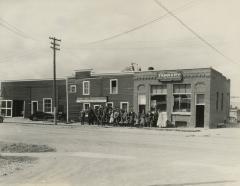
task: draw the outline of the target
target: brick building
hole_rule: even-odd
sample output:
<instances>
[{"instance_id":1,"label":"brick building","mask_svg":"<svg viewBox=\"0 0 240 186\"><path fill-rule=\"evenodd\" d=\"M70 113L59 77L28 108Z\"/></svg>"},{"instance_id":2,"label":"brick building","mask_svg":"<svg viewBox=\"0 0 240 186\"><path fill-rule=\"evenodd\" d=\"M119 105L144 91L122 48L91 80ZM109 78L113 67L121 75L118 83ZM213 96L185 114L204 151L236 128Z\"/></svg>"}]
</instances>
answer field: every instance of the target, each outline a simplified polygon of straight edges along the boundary
<instances>
[{"instance_id":1,"label":"brick building","mask_svg":"<svg viewBox=\"0 0 240 186\"><path fill-rule=\"evenodd\" d=\"M163 70L159 71L151 69L147 71L134 72L94 74L91 69L75 71L75 76L57 80L57 100L58 110L67 114L69 120L77 121L81 110L86 110L90 107L95 108L104 105L121 108L128 110L133 110L136 112L160 111L164 119L170 121L176 126L216 128L217 124L228 120L230 103L230 80L223 76L222 74L211 68L201 68L197 69ZM37 110L47 112L53 112L52 80L27 80L25 81L7 81L1 83L1 114L10 117L20 116L27 117Z\"/></svg>"},{"instance_id":2,"label":"brick building","mask_svg":"<svg viewBox=\"0 0 240 186\"><path fill-rule=\"evenodd\" d=\"M104 106L106 105L117 108L125 109L130 110L133 106L133 78L134 74L130 72L131 73L117 73L95 74L90 72L92 72L91 68L86 70L80 70L75 72L75 77L68 77L68 86L69 92L68 96L69 114L69 119L77 120L79 113L82 109L86 110L90 107L94 108L100 106L100 105Z\"/></svg>"},{"instance_id":3,"label":"brick building","mask_svg":"<svg viewBox=\"0 0 240 186\"><path fill-rule=\"evenodd\" d=\"M178 70L156 71L152 71L136 72L134 79L134 110L139 112L159 109L163 114L163 118L172 122L176 126L199 127L216 128L218 123L222 123L228 120L230 101L230 80L223 76L222 74L211 68L201 68L197 69L184 69Z\"/></svg>"}]
</instances>

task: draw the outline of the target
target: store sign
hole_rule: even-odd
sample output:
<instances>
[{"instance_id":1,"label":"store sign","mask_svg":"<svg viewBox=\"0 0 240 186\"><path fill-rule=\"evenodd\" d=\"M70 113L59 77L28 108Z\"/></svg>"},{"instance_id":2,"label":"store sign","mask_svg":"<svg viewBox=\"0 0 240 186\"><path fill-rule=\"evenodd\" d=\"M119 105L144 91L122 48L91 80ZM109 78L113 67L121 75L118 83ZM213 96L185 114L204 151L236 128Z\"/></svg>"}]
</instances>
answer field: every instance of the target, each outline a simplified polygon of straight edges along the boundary
<instances>
[{"instance_id":1,"label":"store sign","mask_svg":"<svg viewBox=\"0 0 240 186\"><path fill-rule=\"evenodd\" d=\"M161 72L159 73L158 74L158 78L156 78L160 81L181 81L183 77L181 72Z\"/></svg>"},{"instance_id":2,"label":"store sign","mask_svg":"<svg viewBox=\"0 0 240 186\"><path fill-rule=\"evenodd\" d=\"M80 98L81 97L77 98L76 102L79 103L103 103L107 102L107 97L88 97Z\"/></svg>"}]
</instances>

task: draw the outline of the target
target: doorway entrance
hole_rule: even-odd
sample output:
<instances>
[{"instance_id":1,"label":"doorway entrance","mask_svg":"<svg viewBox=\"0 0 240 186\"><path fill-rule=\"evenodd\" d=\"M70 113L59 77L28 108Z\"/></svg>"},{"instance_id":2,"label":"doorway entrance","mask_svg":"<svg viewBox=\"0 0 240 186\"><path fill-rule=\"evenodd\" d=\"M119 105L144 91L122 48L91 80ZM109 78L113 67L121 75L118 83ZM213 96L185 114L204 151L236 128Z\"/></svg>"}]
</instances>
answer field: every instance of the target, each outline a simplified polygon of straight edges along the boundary
<instances>
[{"instance_id":1,"label":"doorway entrance","mask_svg":"<svg viewBox=\"0 0 240 186\"><path fill-rule=\"evenodd\" d=\"M197 94L196 97L196 127L204 127L204 119L205 103L205 95L203 94Z\"/></svg>"},{"instance_id":2,"label":"doorway entrance","mask_svg":"<svg viewBox=\"0 0 240 186\"><path fill-rule=\"evenodd\" d=\"M38 101L32 101L31 110L31 114L35 114L38 110Z\"/></svg>"},{"instance_id":3,"label":"doorway entrance","mask_svg":"<svg viewBox=\"0 0 240 186\"><path fill-rule=\"evenodd\" d=\"M139 112L141 113L145 113L146 112L145 108L146 110L146 105L139 105Z\"/></svg>"},{"instance_id":4,"label":"doorway entrance","mask_svg":"<svg viewBox=\"0 0 240 186\"><path fill-rule=\"evenodd\" d=\"M12 107L13 111L12 116L15 117L23 117L24 115L24 100L13 100L13 109Z\"/></svg>"},{"instance_id":5,"label":"doorway entrance","mask_svg":"<svg viewBox=\"0 0 240 186\"><path fill-rule=\"evenodd\" d=\"M204 127L204 107L206 106L202 105L196 105L196 127Z\"/></svg>"}]
</instances>

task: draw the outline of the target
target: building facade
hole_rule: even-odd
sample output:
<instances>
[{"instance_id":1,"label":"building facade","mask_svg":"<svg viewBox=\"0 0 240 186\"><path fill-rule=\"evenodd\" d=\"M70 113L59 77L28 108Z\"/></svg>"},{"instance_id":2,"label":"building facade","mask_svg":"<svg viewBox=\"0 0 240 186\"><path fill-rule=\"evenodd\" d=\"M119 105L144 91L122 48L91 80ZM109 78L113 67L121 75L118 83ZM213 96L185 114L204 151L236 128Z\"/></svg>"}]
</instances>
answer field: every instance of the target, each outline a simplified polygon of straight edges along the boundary
<instances>
[{"instance_id":1,"label":"building facade","mask_svg":"<svg viewBox=\"0 0 240 186\"><path fill-rule=\"evenodd\" d=\"M239 110L236 106L235 108L230 108L229 115L229 122L232 123L236 123L240 122L240 108Z\"/></svg>"},{"instance_id":2,"label":"building facade","mask_svg":"<svg viewBox=\"0 0 240 186\"><path fill-rule=\"evenodd\" d=\"M125 73L93 74L91 69L89 70L84 70L76 71L74 77L68 77L68 88L69 92L68 94L69 116L69 120L77 120L79 116L79 112L82 110L88 110L90 107L95 108L101 106L110 106L116 108L124 109L128 110L133 108L133 81L134 73Z\"/></svg>"},{"instance_id":3,"label":"building facade","mask_svg":"<svg viewBox=\"0 0 240 186\"><path fill-rule=\"evenodd\" d=\"M216 128L218 123L222 123L228 120L230 104L230 80L223 76L222 74L211 68L201 68L197 69L163 70L160 71L153 70L134 72L117 73L97 74L93 73L91 69L75 71L75 76L57 80L57 111L66 113L69 121L78 121L80 111L101 106L108 106L128 110L132 110L139 113L156 111L160 113L163 120L168 121L176 126L195 127ZM50 113L53 112L52 80L35 80L33 81L7 81L1 83L1 114L10 117L21 116L28 117L37 110Z\"/></svg>"},{"instance_id":4,"label":"building facade","mask_svg":"<svg viewBox=\"0 0 240 186\"><path fill-rule=\"evenodd\" d=\"M134 110L140 112L157 110L163 113L163 118L165 118L176 126L199 127L216 128L218 123L225 122L228 120L228 116L230 104L230 81L220 73L211 68L202 68L200 69L194 69L162 71L152 71L136 72L134 79Z\"/></svg>"},{"instance_id":5,"label":"building facade","mask_svg":"<svg viewBox=\"0 0 240 186\"><path fill-rule=\"evenodd\" d=\"M53 111L54 100L53 99L53 80L25 80L23 81L7 81L1 82L1 89L0 112L1 114L7 117L28 117L32 114L38 110L43 112L52 113ZM57 103L59 112L66 112L66 79L59 79L55 82L57 82Z\"/></svg>"}]
</instances>

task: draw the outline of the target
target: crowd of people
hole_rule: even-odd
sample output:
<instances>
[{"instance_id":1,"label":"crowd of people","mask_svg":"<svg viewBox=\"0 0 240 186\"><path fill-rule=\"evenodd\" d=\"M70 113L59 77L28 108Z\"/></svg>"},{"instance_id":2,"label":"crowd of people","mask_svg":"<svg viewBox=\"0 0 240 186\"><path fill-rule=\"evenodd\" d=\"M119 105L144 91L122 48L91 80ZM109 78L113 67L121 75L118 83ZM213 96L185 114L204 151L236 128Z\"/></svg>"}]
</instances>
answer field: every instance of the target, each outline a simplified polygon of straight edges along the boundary
<instances>
[{"instance_id":1,"label":"crowd of people","mask_svg":"<svg viewBox=\"0 0 240 186\"><path fill-rule=\"evenodd\" d=\"M84 110L80 111L79 120L83 126L84 124L95 125L107 125L116 126L135 127L161 127L160 115L158 114L162 114L158 111L148 112L143 111L137 113L131 110L129 111L123 109L107 107L99 107L94 109L92 108L87 109L89 110ZM164 121L165 123L168 121Z\"/></svg>"}]
</instances>

